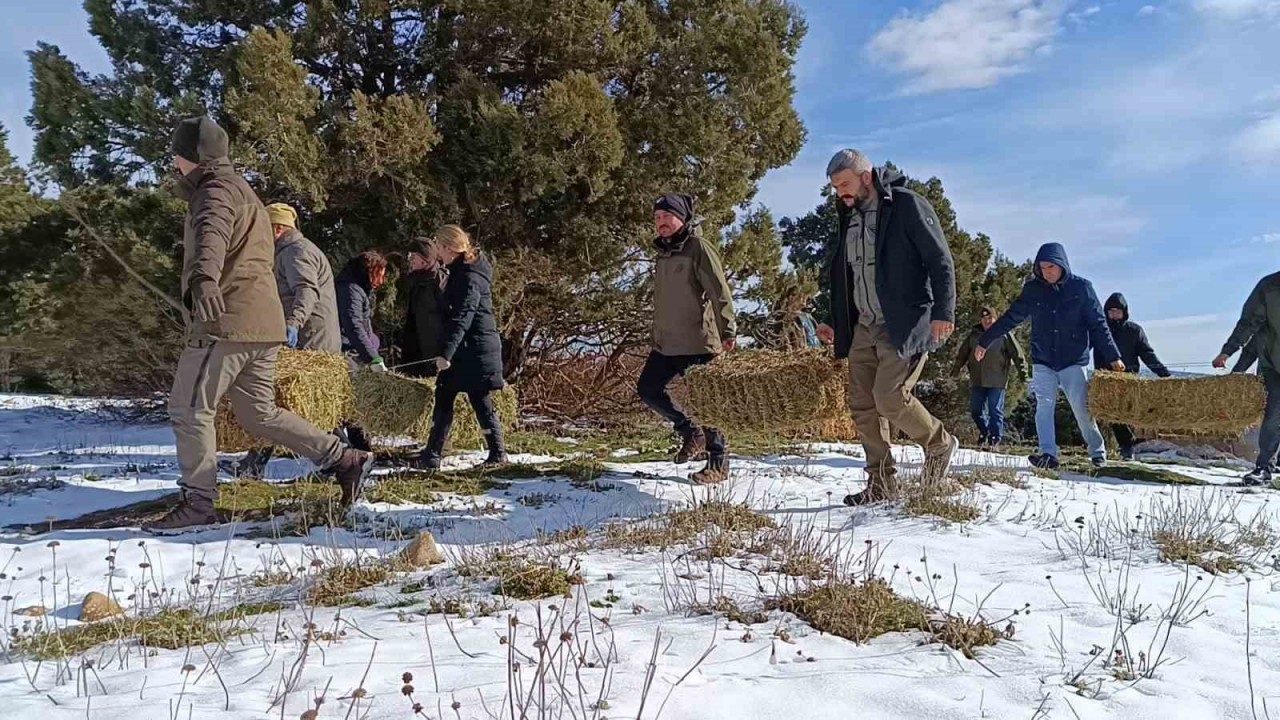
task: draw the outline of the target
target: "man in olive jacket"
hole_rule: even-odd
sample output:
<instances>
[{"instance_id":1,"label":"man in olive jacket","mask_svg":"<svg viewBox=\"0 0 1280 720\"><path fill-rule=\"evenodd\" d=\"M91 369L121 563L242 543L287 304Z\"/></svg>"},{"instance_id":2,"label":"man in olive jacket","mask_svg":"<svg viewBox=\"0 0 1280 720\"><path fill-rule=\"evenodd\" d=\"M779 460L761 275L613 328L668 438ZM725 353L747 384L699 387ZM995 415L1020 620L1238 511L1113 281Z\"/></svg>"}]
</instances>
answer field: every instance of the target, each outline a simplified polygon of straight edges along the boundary
<instances>
[{"instance_id":1,"label":"man in olive jacket","mask_svg":"<svg viewBox=\"0 0 1280 720\"><path fill-rule=\"evenodd\" d=\"M287 346L294 349L340 353L341 345L333 272L329 261L322 251L297 229L297 210L284 203L275 203L265 206L275 239L274 272L277 290L284 309ZM219 467L236 477L261 479L274 452L271 446L251 449L240 461L220 461Z\"/></svg>"},{"instance_id":2,"label":"man in olive jacket","mask_svg":"<svg viewBox=\"0 0 1280 720\"><path fill-rule=\"evenodd\" d=\"M998 318L998 314L992 307L983 307L981 311L980 322L975 325L958 353L952 370L953 374L959 374L962 368L967 367L970 381L970 414L979 432L980 444L995 447L1001 444L1005 425L1004 402L1011 368L1015 366L1021 375L1029 376L1024 351L1012 335L998 339L988 349L982 360L978 360L973 356L982 334L993 325Z\"/></svg>"},{"instance_id":3,"label":"man in olive jacket","mask_svg":"<svg viewBox=\"0 0 1280 720\"><path fill-rule=\"evenodd\" d=\"M839 151L828 164L827 176L838 198L838 227L828 252L833 326L819 328L824 339L833 340L837 359L848 359L851 411L866 453L868 484L864 491L845 497L846 504L858 505L894 499L898 494L895 460L892 455L890 425L899 429L925 449L925 461L920 480L926 484L943 483L959 443L912 393L929 353L938 349L953 332L956 296L954 263L935 211L924 198L907 188L902 174L888 168L875 168L865 154L848 149Z\"/></svg>"},{"instance_id":4,"label":"man in olive jacket","mask_svg":"<svg viewBox=\"0 0 1280 720\"><path fill-rule=\"evenodd\" d=\"M180 469L182 502L164 517L143 527L157 534L190 530L218 522L213 508L218 494L214 418L219 401L227 394L237 419L250 434L282 446L332 472L342 488L343 502L352 503L373 462L373 454L347 449L339 439L275 405L275 366L280 345L286 340L284 314L273 276L273 235L265 208L228 159L228 135L207 116L183 120L174 133L172 145L179 176L176 192L190 204L184 222L184 253L181 280L183 303L190 312L185 343L168 403Z\"/></svg>"},{"instance_id":5,"label":"man in olive jacket","mask_svg":"<svg viewBox=\"0 0 1280 720\"><path fill-rule=\"evenodd\" d=\"M1265 383L1267 400L1259 436L1259 452L1253 469L1242 478L1245 485L1263 485L1271 483L1280 442L1280 273L1274 273L1261 279L1246 300L1239 320L1230 336L1213 362L1215 368L1225 368L1229 357L1247 345L1256 352L1259 365L1259 374Z\"/></svg>"},{"instance_id":6,"label":"man in olive jacket","mask_svg":"<svg viewBox=\"0 0 1280 720\"><path fill-rule=\"evenodd\" d=\"M708 456L707 467L691 476L697 483L723 482L728 476L727 444L722 432L714 428L702 428L671 398L667 388L671 381L687 372L691 367L709 362L721 352L732 350L736 342L736 318L731 291L727 283L719 256L713 245L701 236L694 216L694 197L680 193L668 193L657 200L654 207L658 254L654 277L652 348L638 382L638 394L647 406L672 423L684 441L674 460L679 464L697 459L705 452Z\"/></svg>"}]
</instances>

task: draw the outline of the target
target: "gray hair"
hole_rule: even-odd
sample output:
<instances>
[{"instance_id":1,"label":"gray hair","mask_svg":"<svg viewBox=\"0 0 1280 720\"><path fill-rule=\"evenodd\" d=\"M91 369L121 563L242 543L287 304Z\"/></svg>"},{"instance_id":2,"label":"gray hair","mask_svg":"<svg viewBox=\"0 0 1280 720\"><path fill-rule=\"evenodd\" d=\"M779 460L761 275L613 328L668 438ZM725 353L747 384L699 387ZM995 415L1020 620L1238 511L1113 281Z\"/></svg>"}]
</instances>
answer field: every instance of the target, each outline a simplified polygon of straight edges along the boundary
<instances>
[{"instance_id":1,"label":"gray hair","mask_svg":"<svg viewBox=\"0 0 1280 720\"><path fill-rule=\"evenodd\" d=\"M837 152L828 163L826 174L828 178L844 170L852 170L858 174L873 170L873 165L868 157L859 151L845 148Z\"/></svg>"}]
</instances>

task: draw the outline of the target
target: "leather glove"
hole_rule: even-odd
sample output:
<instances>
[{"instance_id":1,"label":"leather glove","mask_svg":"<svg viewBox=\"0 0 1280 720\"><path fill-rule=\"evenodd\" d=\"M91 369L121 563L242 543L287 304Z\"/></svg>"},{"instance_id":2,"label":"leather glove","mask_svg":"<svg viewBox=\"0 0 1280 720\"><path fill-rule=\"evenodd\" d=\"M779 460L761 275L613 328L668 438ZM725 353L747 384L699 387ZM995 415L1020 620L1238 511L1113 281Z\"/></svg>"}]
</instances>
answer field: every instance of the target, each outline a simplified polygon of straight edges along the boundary
<instances>
[{"instance_id":1,"label":"leather glove","mask_svg":"<svg viewBox=\"0 0 1280 720\"><path fill-rule=\"evenodd\" d=\"M387 372L388 370L384 360L380 357L377 357L370 363L369 368L375 372Z\"/></svg>"},{"instance_id":2,"label":"leather glove","mask_svg":"<svg viewBox=\"0 0 1280 720\"><path fill-rule=\"evenodd\" d=\"M193 317L199 322L213 323L227 311L219 286L216 282L206 280L191 288L192 308Z\"/></svg>"},{"instance_id":3,"label":"leather glove","mask_svg":"<svg viewBox=\"0 0 1280 720\"><path fill-rule=\"evenodd\" d=\"M451 367L450 361L442 357L437 357L432 359L437 372L443 372L447 370Z\"/></svg>"},{"instance_id":4,"label":"leather glove","mask_svg":"<svg viewBox=\"0 0 1280 720\"><path fill-rule=\"evenodd\" d=\"M292 326L286 326L287 346L290 348L297 348L299 341L299 332L297 328Z\"/></svg>"}]
</instances>

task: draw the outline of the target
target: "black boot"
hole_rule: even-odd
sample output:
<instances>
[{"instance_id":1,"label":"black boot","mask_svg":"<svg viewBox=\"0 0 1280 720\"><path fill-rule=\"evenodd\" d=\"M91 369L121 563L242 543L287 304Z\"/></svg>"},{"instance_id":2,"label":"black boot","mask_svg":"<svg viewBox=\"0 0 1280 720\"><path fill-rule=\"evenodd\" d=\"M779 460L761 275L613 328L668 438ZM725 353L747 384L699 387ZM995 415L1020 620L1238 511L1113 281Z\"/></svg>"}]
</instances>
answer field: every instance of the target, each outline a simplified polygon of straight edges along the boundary
<instances>
[{"instance_id":1,"label":"black boot","mask_svg":"<svg viewBox=\"0 0 1280 720\"><path fill-rule=\"evenodd\" d=\"M482 464L483 467L496 467L505 465L509 463L509 459L505 447L504 437L501 428L493 429L485 435L488 452L488 456Z\"/></svg>"}]
</instances>

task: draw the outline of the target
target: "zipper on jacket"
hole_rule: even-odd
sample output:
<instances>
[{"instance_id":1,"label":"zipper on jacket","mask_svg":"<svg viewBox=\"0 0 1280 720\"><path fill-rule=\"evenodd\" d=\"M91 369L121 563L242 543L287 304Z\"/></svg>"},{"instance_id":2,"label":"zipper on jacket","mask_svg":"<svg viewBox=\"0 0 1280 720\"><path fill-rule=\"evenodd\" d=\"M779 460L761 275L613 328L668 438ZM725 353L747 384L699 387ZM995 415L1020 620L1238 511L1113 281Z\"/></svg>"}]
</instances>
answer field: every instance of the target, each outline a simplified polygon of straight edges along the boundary
<instances>
[{"instance_id":1,"label":"zipper on jacket","mask_svg":"<svg viewBox=\"0 0 1280 720\"><path fill-rule=\"evenodd\" d=\"M213 353L216 347L216 340L209 345L201 362L193 388L190 401L190 407L195 409L200 390L205 383L207 372L211 359Z\"/></svg>"}]
</instances>

